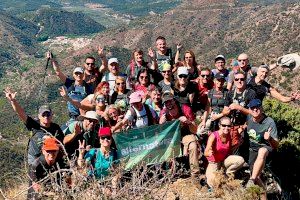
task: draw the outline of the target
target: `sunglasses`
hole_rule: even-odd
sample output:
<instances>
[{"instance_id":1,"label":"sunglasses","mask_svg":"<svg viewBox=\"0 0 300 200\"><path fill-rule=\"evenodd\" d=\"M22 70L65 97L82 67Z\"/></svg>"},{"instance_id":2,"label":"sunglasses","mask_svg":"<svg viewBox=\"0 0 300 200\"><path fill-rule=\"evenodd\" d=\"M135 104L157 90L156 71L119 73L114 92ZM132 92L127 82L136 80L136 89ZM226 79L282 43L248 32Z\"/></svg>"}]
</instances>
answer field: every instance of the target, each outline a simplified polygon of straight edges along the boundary
<instances>
[{"instance_id":1,"label":"sunglasses","mask_svg":"<svg viewBox=\"0 0 300 200\"><path fill-rule=\"evenodd\" d=\"M185 80L188 76L189 75L181 74L177 77L181 78L185 78Z\"/></svg>"},{"instance_id":2,"label":"sunglasses","mask_svg":"<svg viewBox=\"0 0 300 200\"><path fill-rule=\"evenodd\" d=\"M77 76L83 75L83 73L77 72L73 73Z\"/></svg>"},{"instance_id":3,"label":"sunglasses","mask_svg":"<svg viewBox=\"0 0 300 200\"><path fill-rule=\"evenodd\" d=\"M225 124L219 124L223 127L231 127L231 125Z\"/></svg>"},{"instance_id":4,"label":"sunglasses","mask_svg":"<svg viewBox=\"0 0 300 200\"><path fill-rule=\"evenodd\" d=\"M97 97L99 98L95 98L97 99L95 100L97 103L101 102L105 102L105 98L101 97Z\"/></svg>"},{"instance_id":5,"label":"sunglasses","mask_svg":"<svg viewBox=\"0 0 300 200\"><path fill-rule=\"evenodd\" d=\"M233 80L238 81L245 81L245 78L236 78Z\"/></svg>"},{"instance_id":6,"label":"sunglasses","mask_svg":"<svg viewBox=\"0 0 300 200\"><path fill-rule=\"evenodd\" d=\"M125 82L119 82L117 83L115 84L117 85L125 85Z\"/></svg>"},{"instance_id":7,"label":"sunglasses","mask_svg":"<svg viewBox=\"0 0 300 200\"><path fill-rule=\"evenodd\" d=\"M148 76L140 76L140 79L148 79Z\"/></svg>"},{"instance_id":8,"label":"sunglasses","mask_svg":"<svg viewBox=\"0 0 300 200\"><path fill-rule=\"evenodd\" d=\"M105 140L106 139L107 140L111 140L111 136L101 136L100 138L101 140Z\"/></svg>"},{"instance_id":9,"label":"sunglasses","mask_svg":"<svg viewBox=\"0 0 300 200\"><path fill-rule=\"evenodd\" d=\"M162 73L171 73L171 71L169 70L165 71L162 71Z\"/></svg>"},{"instance_id":10,"label":"sunglasses","mask_svg":"<svg viewBox=\"0 0 300 200\"><path fill-rule=\"evenodd\" d=\"M98 122L99 121L94 119L84 118L87 120L91 123L97 124Z\"/></svg>"},{"instance_id":11,"label":"sunglasses","mask_svg":"<svg viewBox=\"0 0 300 200\"><path fill-rule=\"evenodd\" d=\"M43 114L42 112L42 117L49 117L53 114L50 112L44 112Z\"/></svg>"},{"instance_id":12,"label":"sunglasses","mask_svg":"<svg viewBox=\"0 0 300 200\"><path fill-rule=\"evenodd\" d=\"M95 65L95 63L85 63L88 65Z\"/></svg>"},{"instance_id":13,"label":"sunglasses","mask_svg":"<svg viewBox=\"0 0 300 200\"><path fill-rule=\"evenodd\" d=\"M201 74L201 77L205 78L209 78L210 76L211 75L206 75L202 74L204 75Z\"/></svg>"}]
</instances>

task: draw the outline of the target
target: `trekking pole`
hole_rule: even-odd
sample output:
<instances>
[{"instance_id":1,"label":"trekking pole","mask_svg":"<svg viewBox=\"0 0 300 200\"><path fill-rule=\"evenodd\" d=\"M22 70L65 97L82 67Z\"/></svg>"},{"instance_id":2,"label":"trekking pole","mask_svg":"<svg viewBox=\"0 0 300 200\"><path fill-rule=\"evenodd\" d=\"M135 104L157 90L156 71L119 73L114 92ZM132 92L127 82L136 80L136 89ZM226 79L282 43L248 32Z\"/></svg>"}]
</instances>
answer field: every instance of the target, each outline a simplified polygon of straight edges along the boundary
<instances>
[{"instance_id":1,"label":"trekking pole","mask_svg":"<svg viewBox=\"0 0 300 200\"><path fill-rule=\"evenodd\" d=\"M47 60L44 73L42 83L39 90L38 95L37 110L39 108L40 100L41 93L45 83L45 79L47 71L48 65L49 65L50 57L52 57L52 53L50 51L51 56L48 58L47 59Z\"/></svg>"}]
</instances>

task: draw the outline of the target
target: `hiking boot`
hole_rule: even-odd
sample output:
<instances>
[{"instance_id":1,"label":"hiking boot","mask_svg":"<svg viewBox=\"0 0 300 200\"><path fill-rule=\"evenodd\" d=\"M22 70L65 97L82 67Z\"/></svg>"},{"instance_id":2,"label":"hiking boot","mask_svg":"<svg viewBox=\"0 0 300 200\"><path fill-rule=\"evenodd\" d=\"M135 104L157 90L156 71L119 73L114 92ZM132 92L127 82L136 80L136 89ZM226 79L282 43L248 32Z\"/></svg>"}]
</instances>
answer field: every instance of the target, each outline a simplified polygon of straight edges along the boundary
<instances>
[{"instance_id":1,"label":"hiking boot","mask_svg":"<svg viewBox=\"0 0 300 200\"><path fill-rule=\"evenodd\" d=\"M254 186L255 184L255 180L251 179L249 179L246 185L246 188L249 188Z\"/></svg>"}]
</instances>

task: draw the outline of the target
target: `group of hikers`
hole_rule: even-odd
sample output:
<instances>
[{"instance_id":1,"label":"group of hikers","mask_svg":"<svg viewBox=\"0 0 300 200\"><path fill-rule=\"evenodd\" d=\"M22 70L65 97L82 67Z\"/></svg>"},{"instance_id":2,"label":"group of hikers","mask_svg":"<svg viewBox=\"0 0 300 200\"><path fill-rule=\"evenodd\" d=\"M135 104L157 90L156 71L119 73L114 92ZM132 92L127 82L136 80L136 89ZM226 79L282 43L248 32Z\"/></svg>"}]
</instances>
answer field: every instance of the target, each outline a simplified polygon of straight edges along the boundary
<instances>
[{"instance_id":1,"label":"group of hikers","mask_svg":"<svg viewBox=\"0 0 300 200\"><path fill-rule=\"evenodd\" d=\"M40 180L46 177L48 173L56 170L70 167L65 163L65 157L76 160L77 167L88 176L92 176L98 179L104 179L118 163L117 146L112 137L119 132L163 123L174 120L179 120L181 125L181 138L183 155L188 156L191 177L196 178L200 176L199 158L203 153L208 162L205 175L208 186L213 189L216 184L215 172L224 168L228 178L234 178L235 172L245 166L250 166L251 176L245 187L256 184L263 186L260 176L267 158L278 146L278 135L276 125L273 119L267 116L264 112L262 103L267 94L283 102L290 102L300 98L300 92L294 92L287 96L282 95L271 85L266 80L270 69L268 65L263 64L257 67L251 67L248 54L242 53L227 68L225 56L217 55L214 60L214 67L206 67L198 65L193 50L181 52L182 46L177 44L177 50L174 57L171 49L167 47L165 37L159 36L155 41L156 49L148 48L148 55L149 61L144 61L144 52L140 49L135 49L132 53L130 62L126 70L121 68L118 59L114 57L107 59L103 48L98 47L98 54L101 60L101 66L96 66L96 59L92 57L87 57L82 67L76 67L70 77L63 73L59 65L49 51L46 56L50 61L56 74L64 86L58 89L60 94L66 101L69 119L66 123L60 126L52 121L53 112L49 105L42 105L38 111L38 120L27 115L16 99L16 93L10 88L6 88L4 92L12 107L29 130L33 133L28 144L28 156L30 187L28 193L28 199L36 198L41 188ZM199 138L207 138L200 141L205 148L201 151L199 145Z\"/></svg>"}]
</instances>

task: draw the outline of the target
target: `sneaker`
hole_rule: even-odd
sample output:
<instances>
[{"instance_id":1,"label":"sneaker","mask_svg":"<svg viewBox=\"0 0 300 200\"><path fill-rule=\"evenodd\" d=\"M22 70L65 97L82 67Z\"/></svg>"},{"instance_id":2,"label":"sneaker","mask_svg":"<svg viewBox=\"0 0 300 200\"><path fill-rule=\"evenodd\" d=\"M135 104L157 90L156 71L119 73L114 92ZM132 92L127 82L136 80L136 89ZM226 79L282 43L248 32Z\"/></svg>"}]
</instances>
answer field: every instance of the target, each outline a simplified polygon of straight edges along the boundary
<instances>
[{"instance_id":1,"label":"sneaker","mask_svg":"<svg viewBox=\"0 0 300 200\"><path fill-rule=\"evenodd\" d=\"M254 180L253 179L249 179L246 185L246 188L249 188L254 186L255 184Z\"/></svg>"}]
</instances>

